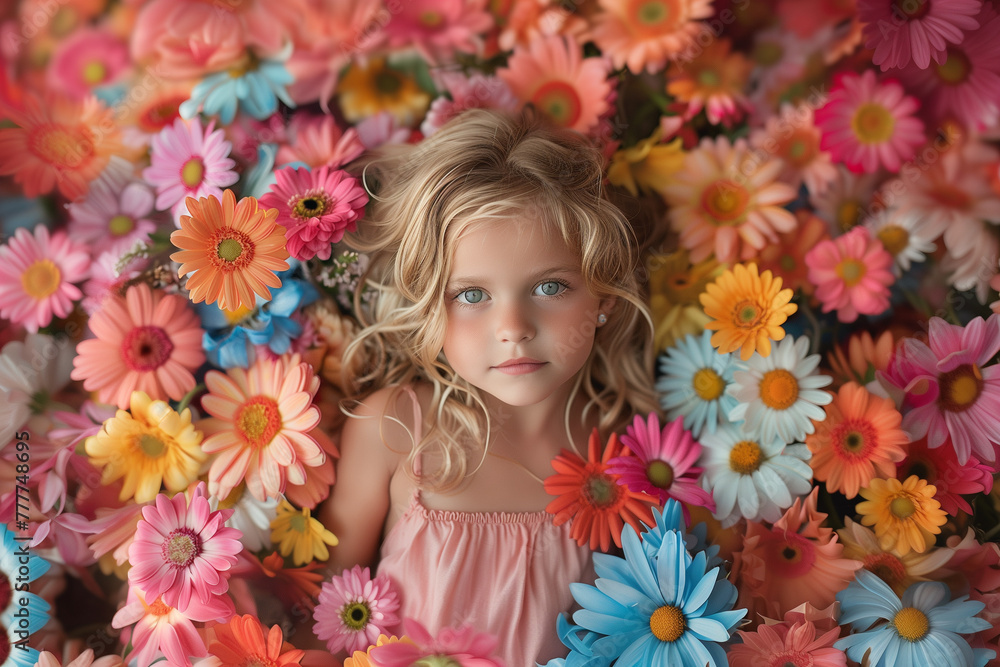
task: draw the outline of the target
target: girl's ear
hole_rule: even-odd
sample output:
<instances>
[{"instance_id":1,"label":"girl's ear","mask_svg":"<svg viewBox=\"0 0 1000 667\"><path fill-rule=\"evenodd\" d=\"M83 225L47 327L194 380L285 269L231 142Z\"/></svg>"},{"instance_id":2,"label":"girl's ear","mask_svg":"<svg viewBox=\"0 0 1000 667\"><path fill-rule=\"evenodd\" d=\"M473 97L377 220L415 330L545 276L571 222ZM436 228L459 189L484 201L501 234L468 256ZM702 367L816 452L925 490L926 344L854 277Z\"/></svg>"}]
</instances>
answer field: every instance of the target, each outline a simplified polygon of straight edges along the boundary
<instances>
[{"instance_id":1,"label":"girl's ear","mask_svg":"<svg viewBox=\"0 0 1000 667\"><path fill-rule=\"evenodd\" d=\"M610 318L611 314L614 309L617 302L617 297L607 297L600 300L598 318L598 326L605 324Z\"/></svg>"}]
</instances>

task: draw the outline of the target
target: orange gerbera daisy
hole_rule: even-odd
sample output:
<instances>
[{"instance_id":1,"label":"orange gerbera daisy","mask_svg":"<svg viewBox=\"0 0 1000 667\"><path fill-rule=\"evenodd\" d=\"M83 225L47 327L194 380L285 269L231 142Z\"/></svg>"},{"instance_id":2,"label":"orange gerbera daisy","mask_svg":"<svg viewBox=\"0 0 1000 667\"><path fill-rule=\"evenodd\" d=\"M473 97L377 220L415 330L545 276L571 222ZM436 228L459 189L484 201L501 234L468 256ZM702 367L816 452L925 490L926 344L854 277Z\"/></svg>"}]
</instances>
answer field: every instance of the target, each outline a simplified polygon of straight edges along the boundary
<instances>
[{"instance_id":1,"label":"orange gerbera daisy","mask_svg":"<svg viewBox=\"0 0 1000 667\"><path fill-rule=\"evenodd\" d=\"M793 293L791 289L782 289L782 278L773 278L770 270L758 275L756 263L746 265L738 264L731 270L727 270L712 283L706 286L706 291L699 296L706 315L712 319L705 328L716 332L711 337L711 344L724 354L739 350L741 359L747 361L756 350L763 358L769 356L771 351L771 341L780 341L786 335L781 325L798 309L795 304L790 303Z\"/></svg>"},{"instance_id":2,"label":"orange gerbera daisy","mask_svg":"<svg viewBox=\"0 0 1000 667\"><path fill-rule=\"evenodd\" d=\"M849 382L841 387L838 393L826 408L826 418L821 421L814 421L816 431L806 437L806 444L813 455L810 461L816 480L825 481L828 490L842 493L849 499L854 498L862 486L868 486L873 478L896 478L896 464L906 456L904 447L909 441L908 435L900 429L902 417L891 400L874 395L854 382Z\"/></svg>"},{"instance_id":3,"label":"orange gerbera daisy","mask_svg":"<svg viewBox=\"0 0 1000 667\"><path fill-rule=\"evenodd\" d=\"M591 549L607 552L612 540L620 549L622 528L626 522L638 533L642 530L639 522L654 526L651 506L658 504L656 499L644 493L634 492L617 483L619 476L606 472L608 460L623 454L616 434L612 434L602 454L598 432L595 427L588 442L588 457L585 461L579 454L564 449L551 463L556 472L545 480L544 486L547 493L558 497L547 505L546 511L555 515L553 523L558 526L572 519L571 537L582 546L588 541Z\"/></svg>"},{"instance_id":4,"label":"orange gerbera daisy","mask_svg":"<svg viewBox=\"0 0 1000 667\"><path fill-rule=\"evenodd\" d=\"M92 96L78 102L50 92L43 97L31 94L26 95L21 108L6 107L3 112L16 127L0 127L0 175L13 175L15 181L23 187L25 196L31 198L47 194L57 187L66 199L73 200L82 196L108 163L111 155L124 152L113 111Z\"/></svg>"},{"instance_id":5,"label":"orange gerbera daisy","mask_svg":"<svg viewBox=\"0 0 1000 667\"><path fill-rule=\"evenodd\" d=\"M894 549L902 557L912 550L921 553L934 543L934 535L939 534L942 526L947 522L947 513L940 508L940 503L934 499L936 488L914 474L902 482L896 479L873 479L868 488L862 488L859 493L867 500L858 504L854 510L862 516L861 523L866 526L873 526L881 547L886 550Z\"/></svg>"},{"instance_id":6,"label":"orange gerbera daisy","mask_svg":"<svg viewBox=\"0 0 1000 667\"><path fill-rule=\"evenodd\" d=\"M817 289L808 279L808 267L805 261L805 255L819 242L829 238L829 232L824 221L806 209L799 209L795 214L799 224L794 231L780 234L778 242L766 245L760 252L756 259L760 271L770 270L775 277L781 278L784 285L809 296Z\"/></svg>"},{"instance_id":7,"label":"orange gerbera daisy","mask_svg":"<svg viewBox=\"0 0 1000 667\"><path fill-rule=\"evenodd\" d=\"M260 209L255 198L246 196L237 203L233 191L226 189L221 202L214 196L199 199L187 198L186 205L190 214L180 216L180 229L171 234L170 241L182 251L171 254L171 260L181 263L177 274L182 277L192 273L186 284L193 302L218 303L219 308L232 311L243 307L253 309L255 305L254 292L265 299L270 299L269 287L279 288L282 282L274 273L289 268L284 227L275 223L278 209Z\"/></svg>"},{"instance_id":8,"label":"orange gerbera daisy","mask_svg":"<svg viewBox=\"0 0 1000 667\"><path fill-rule=\"evenodd\" d=\"M687 118L692 117L704 108L709 122L730 127L752 108L750 102L745 93L753 63L745 56L738 52L731 52L731 42L727 39L717 39L704 48L698 56L680 68L675 69L669 78L666 90L678 100L688 104Z\"/></svg>"},{"instance_id":9,"label":"orange gerbera daisy","mask_svg":"<svg viewBox=\"0 0 1000 667\"><path fill-rule=\"evenodd\" d=\"M864 385L874 380L877 372L887 368L895 347L895 339L891 330L881 332L876 341L867 330L852 335L848 341L846 353L841 345L836 345L828 355L827 360L833 375L835 388L846 382L854 381Z\"/></svg>"},{"instance_id":10,"label":"orange gerbera daisy","mask_svg":"<svg viewBox=\"0 0 1000 667\"><path fill-rule=\"evenodd\" d=\"M227 624L214 626L215 640L210 643L208 648L210 655L216 657L225 665L267 665L271 667L291 667L299 664L306 652L283 642L283 633L279 625L271 626L266 635L262 623L250 614L241 616L234 616Z\"/></svg>"}]
</instances>

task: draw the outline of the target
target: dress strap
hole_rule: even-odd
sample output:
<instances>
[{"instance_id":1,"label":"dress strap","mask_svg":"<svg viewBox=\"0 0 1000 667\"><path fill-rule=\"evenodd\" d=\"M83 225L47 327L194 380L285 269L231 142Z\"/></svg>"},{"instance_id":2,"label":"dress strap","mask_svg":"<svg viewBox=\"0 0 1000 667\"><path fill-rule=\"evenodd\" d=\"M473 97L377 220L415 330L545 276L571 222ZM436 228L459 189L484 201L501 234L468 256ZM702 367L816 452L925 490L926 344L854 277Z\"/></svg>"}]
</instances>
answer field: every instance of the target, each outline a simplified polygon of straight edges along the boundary
<instances>
[{"instance_id":1,"label":"dress strap","mask_svg":"<svg viewBox=\"0 0 1000 667\"><path fill-rule=\"evenodd\" d=\"M403 385L402 390L408 394L411 399L413 406L413 443L415 446L423 434L422 423L422 411L420 405L419 400L411 386L407 385ZM421 473L420 466L420 456L418 455L414 461L413 472L419 477Z\"/></svg>"}]
</instances>

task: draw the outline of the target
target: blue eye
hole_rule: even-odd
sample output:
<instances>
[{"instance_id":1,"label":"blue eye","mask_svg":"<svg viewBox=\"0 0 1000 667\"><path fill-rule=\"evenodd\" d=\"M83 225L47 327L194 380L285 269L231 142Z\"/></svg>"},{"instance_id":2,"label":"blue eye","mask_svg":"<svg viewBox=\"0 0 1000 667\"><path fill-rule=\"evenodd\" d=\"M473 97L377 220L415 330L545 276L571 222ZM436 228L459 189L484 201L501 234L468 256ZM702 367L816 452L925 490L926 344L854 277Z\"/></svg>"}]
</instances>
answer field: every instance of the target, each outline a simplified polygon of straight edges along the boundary
<instances>
[{"instance_id":1,"label":"blue eye","mask_svg":"<svg viewBox=\"0 0 1000 667\"><path fill-rule=\"evenodd\" d=\"M555 296L565 290L566 286L559 282L555 281L547 281L537 286L535 292L537 295L548 296Z\"/></svg>"},{"instance_id":2,"label":"blue eye","mask_svg":"<svg viewBox=\"0 0 1000 667\"><path fill-rule=\"evenodd\" d=\"M484 297L484 292L480 289L468 289L458 294L456 298L459 302L471 304L476 304L482 301Z\"/></svg>"}]
</instances>

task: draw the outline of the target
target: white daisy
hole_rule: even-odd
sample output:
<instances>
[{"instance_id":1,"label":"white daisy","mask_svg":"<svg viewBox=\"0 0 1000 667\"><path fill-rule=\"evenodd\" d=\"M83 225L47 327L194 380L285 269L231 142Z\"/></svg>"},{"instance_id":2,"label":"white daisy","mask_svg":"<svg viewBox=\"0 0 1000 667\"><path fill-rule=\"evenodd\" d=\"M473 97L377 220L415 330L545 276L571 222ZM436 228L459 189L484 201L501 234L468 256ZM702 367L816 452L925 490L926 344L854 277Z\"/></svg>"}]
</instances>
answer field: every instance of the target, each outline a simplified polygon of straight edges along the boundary
<instances>
[{"instance_id":1,"label":"white daisy","mask_svg":"<svg viewBox=\"0 0 1000 667\"><path fill-rule=\"evenodd\" d=\"M4 447L33 414L40 413L47 408L51 398L69 382L75 348L68 335L55 337L43 334L33 333L27 335L24 341L12 341L7 343L0 352L0 448Z\"/></svg>"},{"instance_id":2,"label":"white daisy","mask_svg":"<svg viewBox=\"0 0 1000 667\"><path fill-rule=\"evenodd\" d=\"M235 510L225 525L239 530L243 533L240 541L247 551L255 552L272 546L270 522L276 517L279 498L271 496L262 502L246 491L245 484L240 484L231 491L224 501L218 501L213 495L211 499L212 509L231 508Z\"/></svg>"},{"instance_id":3,"label":"white daisy","mask_svg":"<svg viewBox=\"0 0 1000 667\"><path fill-rule=\"evenodd\" d=\"M700 440L703 448L699 464L704 468L701 486L712 493L716 504L715 516L726 527L733 525L742 517L752 521L776 522L797 498L811 492L812 470L808 462L812 455L805 444L787 445L779 439L760 440L749 438L734 424L721 425L714 434L707 434Z\"/></svg>"},{"instance_id":4,"label":"white daisy","mask_svg":"<svg viewBox=\"0 0 1000 667\"><path fill-rule=\"evenodd\" d=\"M878 184L878 175L874 173L860 175L852 173L842 165L837 165L838 177L829 183L826 189L820 192L810 194L810 202L815 210L815 214L826 222L832 236L836 237L863 221L867 217L867 212Z\"/></svg>"},{"instance_id":5,"label":"white daisy","mask_svg":"<svg viewBox=\"0 0 1000 667\"><path fill-rule=\"evenodd\" d=\"M670 421L683 417L685 429L689 430L696 439L704 432L713 432L737 404L736 399L724 392L732 382L734 371L745 367L731 354L719 354L710 343L712 332L706 330L699 336L691 334L680 340L659 358L659 367L662 375L656 384L656 389L661 393L660 402Z\"/></svg>"},{"instance_id":6,"label":"white daisy","mask_svg":"<svg viewBox=\"0 0 1000 667\"><path fill-rule=\"evenodd\" d=\"M756 353L746 362L748 370L735 371L733 384L726 391L740 402L728 415L731 422L743 420L742 431L745 436L766 441L777 438L786 443L801 441L815 430L813 419L820 421L825 418L825 411L820 407L832 402L832 394L820 389L832 383L832 377L816 373L821 355L808 355L809 338L802 336L797 339L788 336L772 348L772 354L765 358Z\"/></svg>"},{"instance_id":7,"label":"white daisy","mask_svg":"<svg viewBox=\"0 0 1000 667\"><path fill-rule=\"evenodd\" d=\"M904 211L896 208L882 210L866 219L864 225L875 239L876 237L894 258L893 272L897 277L910 268L912 263L924 262L927 255L935 251L934 235L928 227L926 217L916 210Z\"/></svg>"}]
</instances>

